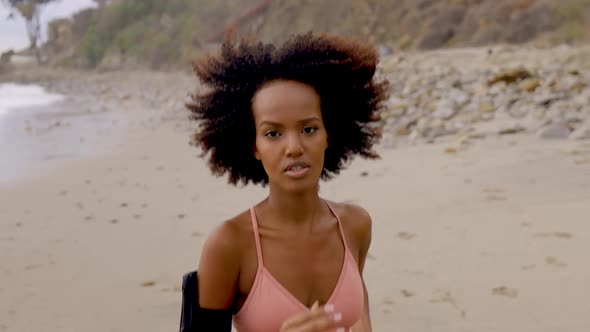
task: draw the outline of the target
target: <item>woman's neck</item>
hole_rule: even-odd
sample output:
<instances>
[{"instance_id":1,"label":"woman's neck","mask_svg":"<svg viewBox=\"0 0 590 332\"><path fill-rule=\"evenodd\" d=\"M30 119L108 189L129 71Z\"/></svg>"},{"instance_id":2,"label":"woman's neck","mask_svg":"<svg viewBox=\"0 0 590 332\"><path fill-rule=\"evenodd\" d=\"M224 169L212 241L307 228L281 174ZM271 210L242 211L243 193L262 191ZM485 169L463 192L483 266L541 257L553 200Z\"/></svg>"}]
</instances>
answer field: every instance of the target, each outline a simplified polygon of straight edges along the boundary
<instances>
[{"instance_id":1,"label":"woman's neck","mask_svg":"<svg viewBox=\"0 0 590 332\"><path fill-rule=\"evenodd\" d=\"M322 200L319 196L317 189L297 193L287 192L271 187L269 194L265 201L267 212L274 225L295 226L297 227L302 226L305 228L312 229L315 223L321 219L320 216L323 206Z\"/></svg>"}]
</instances>

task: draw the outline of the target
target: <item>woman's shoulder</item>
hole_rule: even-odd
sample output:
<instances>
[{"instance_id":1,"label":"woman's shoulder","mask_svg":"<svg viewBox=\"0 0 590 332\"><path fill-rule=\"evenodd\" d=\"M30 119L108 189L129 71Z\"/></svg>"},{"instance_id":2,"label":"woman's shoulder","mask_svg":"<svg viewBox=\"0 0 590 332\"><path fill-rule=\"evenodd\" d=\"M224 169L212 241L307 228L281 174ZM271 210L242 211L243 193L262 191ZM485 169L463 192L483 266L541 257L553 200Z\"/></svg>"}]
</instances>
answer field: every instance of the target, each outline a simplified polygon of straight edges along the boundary
<instances>
[{"instance_id":1,"label":"woman's shoulder","mask_svg":"<svg viewBox=\"0 0 590 332\"><path fill-rule=\"evenodd\" d=\"M366 209L359 205L348 202L336 202L328 201L328 202L340 219L343 228L345 232L353 236L360 247L367 246L370 241L372 225L372 218Z\"/></svg>"},{"instance_id":2,"label":"woman's shoulder","mask_svg":"<svg viewBox=\"0 0 590 332\"><path fill-rule=\"evenodd\" d=\"M247 230L247 213L243 212L238 215L227 220L216 226L206 239L201 252L201 256L198 269L199 273L199 300L202 307L214 309L225 309L230 307L234 300L235 294L235 290L238 284L242 255L245 244L244 235Z\"/></svg>"},{"instance_id":3,"label":"woman's shoulder","mask_svg":"<svg viewBox=\"0 0 590 332\"><path fill-rule=\"evenodd\" d=\"M351 228L357 231L361 231L366 230L371 228L372 219L370 215L366 209L359 205L348 202L339 202L327 201L334 211L338 216L343 224L346 224L347 228Z\"/></svg>"},{"instance_id":4,"label":"woman's shoulder","mask_svg":"<svg viewBox=\"0 0 590 332\"><path fill-rule=\"evenodd\" d=\"M225 256L236 256L240 254L245 243L246 235L251 234L251 224L249 220L250 216L249 211L247 210L223 221L217 226L212 231L207 237L203 249L205 251L212 251Z\"/></svg>"}]
</instances>

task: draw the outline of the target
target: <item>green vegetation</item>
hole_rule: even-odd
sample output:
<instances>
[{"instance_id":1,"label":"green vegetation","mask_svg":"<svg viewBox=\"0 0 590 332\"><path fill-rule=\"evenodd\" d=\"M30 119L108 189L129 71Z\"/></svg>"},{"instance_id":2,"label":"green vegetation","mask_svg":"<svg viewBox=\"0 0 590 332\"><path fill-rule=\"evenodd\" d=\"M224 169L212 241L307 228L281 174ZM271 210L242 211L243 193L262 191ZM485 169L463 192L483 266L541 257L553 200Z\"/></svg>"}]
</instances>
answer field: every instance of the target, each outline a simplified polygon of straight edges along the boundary
<instances>
[{"instance_id":1,"label":"green vegetation","mask_svg":"<svg viewBox=\"0 0 590 332\"><path fill-rule=\"evenodd\" d=\"M566 20L583 20L586 9L590 4L590 0L567 0L561 2L557 10L560 16Z\"/></svg>"},{"instance_id":2,"label":"green vegetation","mask_svg":"<svg viewBox=\"0 0 590 332\"><path fill-rule=\"evenodd\" d=\"M198 47L207 37L204 31L214 31L222 29L228 17L227 13L232 13L239 1L171 0L124 0L105 7L95 14L83 39L79 44L75 57L81 58L84 66L94 69L105 57L112 56L146 64L153 68L161 68L177 64L180 62L187 63L198 53Z\"/></svg>"},{"instance_id":3,"label":"green vegetation","mask_svg":"<svg viewBox=\"0 0 590 332\"><path fill-rule=\"evenodd\" d=\"M566 42L574 42L584 40L587 33L585 20L586 14L590 5L590 0L566 0L560 4L557 11L559 15L564 21L561 30L562 39Z\"/></svg>"}]
</instances>

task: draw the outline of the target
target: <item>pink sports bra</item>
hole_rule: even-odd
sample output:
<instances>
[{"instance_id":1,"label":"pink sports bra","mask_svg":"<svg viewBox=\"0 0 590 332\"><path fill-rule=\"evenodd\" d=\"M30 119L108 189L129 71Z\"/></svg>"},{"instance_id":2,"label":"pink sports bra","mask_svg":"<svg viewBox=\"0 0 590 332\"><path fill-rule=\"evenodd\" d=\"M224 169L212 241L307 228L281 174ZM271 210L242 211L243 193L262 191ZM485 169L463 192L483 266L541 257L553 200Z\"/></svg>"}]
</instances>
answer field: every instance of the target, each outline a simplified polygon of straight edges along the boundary
<instances>
[{"instance_id":1,"label":"pink sports bra","mask_svg":"<svg viewBox=\"0 0 590 332\"><path fill-rule=\"evenodd\" d=\"M277 281L268 270L264 267L257 222L254 207L250 210L256 245L258 265L254 283L250 292L242 307L233 318L234 327L239 332L278 332L284 321L296 314L310 310ZM356 261L350 252L346 243L340 219L328 203L330 210L337 220L345 251L344 260L338 281L327 303L333 305L335 310L342 313L342 324L347 330L360 319L364 306L364 294L362 281Z\"/></svg>"}]
</instances>

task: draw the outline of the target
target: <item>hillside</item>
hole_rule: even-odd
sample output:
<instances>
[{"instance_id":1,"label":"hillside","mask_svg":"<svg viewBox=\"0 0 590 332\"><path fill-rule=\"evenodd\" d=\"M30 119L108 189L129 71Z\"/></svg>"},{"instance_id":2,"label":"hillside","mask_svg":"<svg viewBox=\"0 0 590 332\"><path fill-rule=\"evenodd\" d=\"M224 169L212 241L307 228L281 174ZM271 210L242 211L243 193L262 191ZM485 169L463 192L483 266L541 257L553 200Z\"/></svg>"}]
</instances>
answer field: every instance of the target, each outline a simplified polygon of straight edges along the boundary
<instances>
[{"instance_id":1,"label":"hillside","mask_svg":"<svg viewBox=\"0 0 590 332\"><path fill-rule=\"evenodd\" d=\"M85 10L72 19L53 22L50 27L50 37L45 49L51 56L53 64L91 68L111 68L141 66L160 68L187 66L189 59L218 44L229 27L244 35L253 35L265 41L281 41L290 34L312 30L339 34L364 39L392 49L432 49L448 47L478 46L502 43L518 44L534 42L544 46L565 43L587 42L590 32L586 27L590 20L590 0L333 0L252 0L248 1L230 0L118 0L103 8Z\"/></svg>"}]
</instances>

